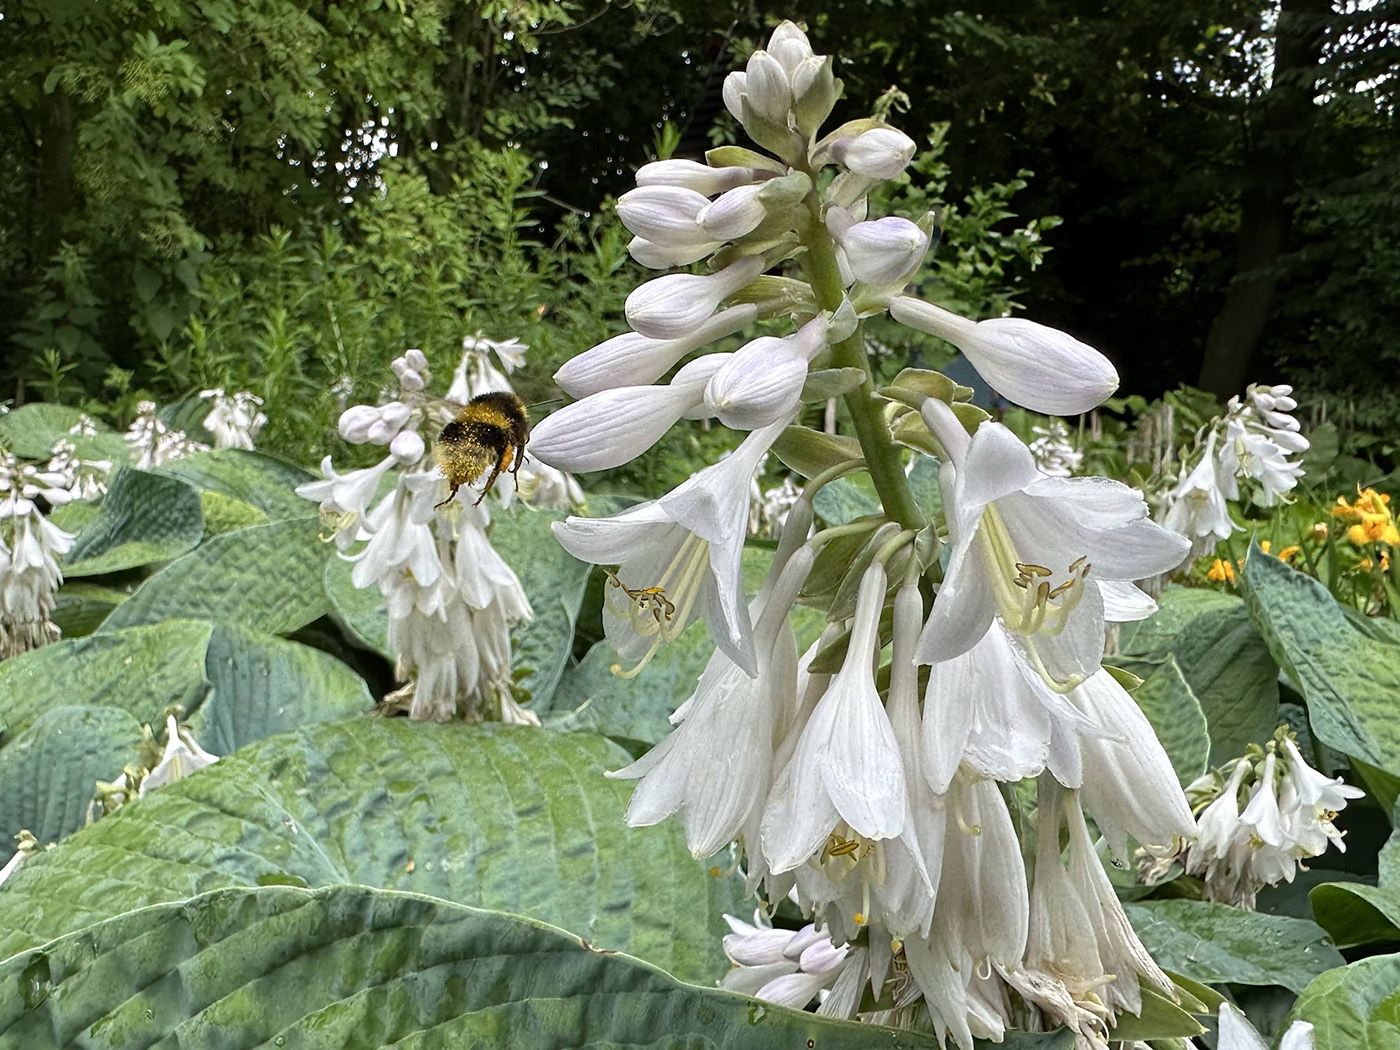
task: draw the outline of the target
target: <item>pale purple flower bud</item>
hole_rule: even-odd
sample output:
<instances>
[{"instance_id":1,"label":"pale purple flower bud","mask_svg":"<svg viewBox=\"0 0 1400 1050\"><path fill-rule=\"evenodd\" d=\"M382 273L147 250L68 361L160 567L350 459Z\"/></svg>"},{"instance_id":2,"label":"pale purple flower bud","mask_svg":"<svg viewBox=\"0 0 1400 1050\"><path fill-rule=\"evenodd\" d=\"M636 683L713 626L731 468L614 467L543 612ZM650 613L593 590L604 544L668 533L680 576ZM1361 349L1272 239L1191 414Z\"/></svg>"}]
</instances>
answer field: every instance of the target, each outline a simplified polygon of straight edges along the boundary
<instances>
[{"instance_id":1,"label":"pale purple flower bud","mask_svg":"<svg viewBox=\"0 0 1400 1050\"><path fill-rule=\"evenodd\" d=\"M955 345L992 387L1014 402L1032 410L1057 415L1079 414L1097 406L1118 387L1118 374L1104 355L1066 333L1022 318L999 318L975 322L914 298L899 295L888 303L891 316L901 324L943 338Z\"/></svg>"},{"instance_id":2,"label":"pale purple flower bud","mask_svg":"<svg viewBox=\"0 0 1400 1050\"><path fill-rule=\"evenodd\" d=\"M555 381L572 396L580 398L604 389L621 386L645 385L656 381L687 354L711 342L739 331L751 324L757 315L757 308L749 303L721 310L692 331L676 339L654 339L635 332L628 332L605 341L566 362L555 374Z\"/></svg>"},{"instance_id":3,"label":"pale purple flower bud","mask_svg":"<svg viewBox=\"0 0 1400 1050\"><path fill-rule=\"evenodd\" d=\"M902 286L922 262L929 244L930 237L913 222L903 218L888 216L880 219L852 224L839 234L839 240L852 274L857 281L875 287Z\"/></svg>"},{"instance_id":4,"label":"pale purple flower bud","mask_svg":"<svg viewBox=\"0 0 1400 1050\"><path fill-rule=\"evenodd\" d=\"M735 430L755 430L791 415L797 406L807 374L807 362L779 339L763 338L752 342L738 352L713 375L705 389L705 404L722 424Z\"/></svg>"},{"instance_id":5,"label":"pale purple flower bud","mask_svg":"<svg viewBox=\"0 0 1400 1050\"><path fill-rule=\"evenodd\" d=\"M763 50L758 50L751 55L746 67L747 78L743 93L751 110L760 118L776 125L786 127L792 103L790 84L787 72L778 60Z\"/></svg>"},{"instance_id":6,"label":"pale purple flower bud","mask_svg":"<svg viewBox=\"0 0 1400 1050\"><path fill-rule=\"evenodd\" d=\"M744 114L742 101L746 91L747 83L747 77L745 73L740 71L735 71L728 74L723 84L722 91L722 98L728 112L737 120L742 122Z\"/></svg>"},{"instance_id":7,"label":"pale purple flower bud","mask_svg":"<svg viewBox=\"0 0 1400 1050\"><path fill-rule=\"evenodd\" d=\"M669 186L687 189L708 197L756 181L757 174L752 168L740 167L714 167L693 161L680 159L671 159L647 163L636 172L637 187L650 187Z\"/></svg>"},{"instance_id":8,"label":"pale purple flower bud","mask_svg":"<svg viewBox=\"0 0 1400 1050\"><path fill-rule=\"evenodd\" d=\"M815 134L830 114L839 95L839 86L833 72L833 61L831 57L813 55L805 59L790 72L791 88L794 99L794 111L799 129L809 138Z\"/></svg>"},{"instance_id":9,"label":"pale purple flower bud","mask_svg":"<svg viewBox=\"0 0 1400 1050\"><path fill-rule=\"evenodd\" d=\"M422 458L425 450L425 444L423 438L414 430L403 430L390 442L389 451L394 460L401 465L408 466L415 464Z\"/></svg>"},{"instance_id":10,"label":"pale purple flower bud","mask_svg":"<svg viewBox=\"0 0 1400 1050\"><path fill-rule=\"evenodd\" d=\"M725 193L699 211L697 219L704 236L709 240L728 241L743 237L757 227L765 217L765 208L759 196L763 184L757 184L738 187Z\"/></svg>"},{"instance_id":11,"label":"pale purple flower bud","mask_svg":"<svg viewBox=\"0 0 1400 1050\"><path fill-rule=\"evenodd\" d=\"M656 339L670 339L682 337L710 317L722 301L749 283L763 271L764 264L761 258L749 257L737 261L717 273L709 275L675 274L657 278L638 287L628 297L625 307L626 318L636 331Z\"/></svg>"},{"instance_id":12,"label":"pale purple flower bud","mask_svg":"<svg viewBox=\"0 0 1400 1050\"><path fill-rule=\"evenodd\" d=\"M775 58L790 76L804 60L814 57L811 45L806 35L796 24L789 20L785 20L773 32L769 40L767 52Z\"/></svg>"},{"instance_id":13,"label":"pale purple flower bud","mask_svg":"<svg viewBox=\"0 0 1400 1050\"><path fill-rule=\"evenodd\" d=\"M717 239L707 235L698 222L699 215L710 203L706 197L692 190L674 186L651 186L634 189L622 195L617 202L617 213L624 226L639 237L664 245L693 245Z\"/></svg>"},{"instance_id":14,"label":"pale purple flower bud","mask_svg":"<svg viewBox=\"0 0 1400 1050\"><path fill-rule=\"evenodd\" d=\"M702 401L704 386L699 382L675 382L666 386L629 386L600 391L553 413L534 427L527 450L533 457L562 471L580 472L610 469L628 462L645 452L689 409Z\"/></svg>"},{"instance_id":15,"label":"pale purple flower bud","mask_svg":"<svg viewBox=\"0 0 1400 1050\"><path fill-rule=\"evenodd\" d=\"M911 138L894 128L881 127L869 130L850 139L838 141L831 148L832 157L852 172L873 179L890 179L903 171L911 161L917 146Z\"/></svg>"},{"instance_id":16,"label":"pale purple flower bud","mask_svg":"<svg viewBox=\"0 0 1400 1050\"><path fill-rule=\"evenodd\" d=\"M636 262L650 269L662 270L691 264L704 258L720 248L723 242L718 241L702 242L694 244L669 244L651 241L641 237L634 237L628 244L628 252Z\"/></svg>"},{"instance_id":17,"label":"pale purple flower bud","mask_svg":"<svg viewBox=\"0 0 1400 1050\"><path fill-rule=\"evenodd\" d=\"M379 420L379 411L371 405L355 405L345 410L338 419L338 431L343 439L351 443L362 444L368 441L369 428Z\"/></svg>"}]
</instances>

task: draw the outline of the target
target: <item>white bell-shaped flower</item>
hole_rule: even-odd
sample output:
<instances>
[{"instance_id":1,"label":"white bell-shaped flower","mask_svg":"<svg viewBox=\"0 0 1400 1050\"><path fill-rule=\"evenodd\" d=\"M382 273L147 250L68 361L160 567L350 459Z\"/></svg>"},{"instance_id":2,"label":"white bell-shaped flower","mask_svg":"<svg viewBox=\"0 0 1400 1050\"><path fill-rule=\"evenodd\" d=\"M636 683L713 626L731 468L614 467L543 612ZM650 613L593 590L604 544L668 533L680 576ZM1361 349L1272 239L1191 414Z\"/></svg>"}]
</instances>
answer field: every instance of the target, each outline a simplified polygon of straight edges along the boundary
<instances>
[{"instance_id":1,"label":"white bell-shaped flower","mask_svg":"<svg viewBox=\"0 0 1400 1050\"><path fill-rule=\"evenodd\" d=\"M1174 568L1185 554L1188 541L1150 521L1141 494L1126 486L1103 478L1050 478L1040 473L1028 448L1001 424L987 421L970 437L947 404L931 398L922 407L923 419L945 450L949 461L941 476L952 554L922 641L920 659L929 662L950 661L980 641L997 615L1031 668L1063 690L1097 672L1103 648L1104 617L1102 592L1089 582L1139 580Z\"/></svg>"},{"instance_id":2,"label":"white bell-shaped flower","mask_svg":"<svg viewBox=\"0 0 1400 1050\"><path fill-rule=\"evenodd\" d=\"M637 673L664 642L671 640L699 615L703 615L718 646L750 676L758 673L752 628L743 594L741 560L747 525L749 482L759 462L785 427L785 420L751 433L730 456L696 473L670 493L606 519L572 518L552 526L557 540L574 556L597 565L617 564L618 598L604 606L604 634L623 659L637 661L632 673Z\"/></svg>"},{"instance_id":3,"label":"white bell-shaped flower","mask_svg":"<svg viewBox=\"0 0 1400 1050\"><path fill-rule=\"evenodd\" d=\"M771 784L775 726L779 709L795 704L796 655L790 646L776 645L796 596L810 569L814 555L805 546L789 561L772 587L767 587L751 607L758 675L752 678L720 648L711 657L694 692L677 713L678 728L637 762L608 775L619 779L640 779L627 811L630 826L649 826L678 812L690 850L698 858L707 858L738 837L754 809L762 806Z\"/></svg>"},{"instance_id":4,"label":"white bell-shaped flower","mask_svg":"<svg viewBox=\"0 0 1400 1050\"><path fill-rule=\"evenodd\" d=\"M904 828L908 807L905 779L894 734L875 685L873 663L878 651L878 621L885 594L885 574L882 566L874 563L862 576L846 659L808 720L788 766L779 774L762 825L763 850L774 873L791 870L820 852L840 821L862 839L872 842L897 837Z\"/></svg>"}]
</instances>

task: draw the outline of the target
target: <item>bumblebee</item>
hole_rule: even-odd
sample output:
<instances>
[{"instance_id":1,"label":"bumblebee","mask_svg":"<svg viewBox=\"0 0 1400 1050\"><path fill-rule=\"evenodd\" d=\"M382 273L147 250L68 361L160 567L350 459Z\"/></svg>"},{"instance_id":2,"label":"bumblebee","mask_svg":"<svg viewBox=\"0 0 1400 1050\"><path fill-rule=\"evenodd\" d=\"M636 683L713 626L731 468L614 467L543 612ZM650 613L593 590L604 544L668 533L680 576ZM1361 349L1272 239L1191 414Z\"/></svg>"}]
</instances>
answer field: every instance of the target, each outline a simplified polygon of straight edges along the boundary
<instances>
[{"instance_id":1,"label":"bumblebee","mask_svg":"<svg viewBox=\"0 0 1400 1050\"><path fill-rule=\"evenodd\" d=\"M458 411L454 419L444 426L434 446L434 458L451 485L448 497L436 506L441 507L452 501L461 486L471 484L489 469L490 475L475 503L479 505L502 472L509 471L515 477L518 489L518 471L525 459L523 450L528 438L528 419L526 406L518 396L508 391L491 391L474 397Z\"/></svg>"}]
</instances>

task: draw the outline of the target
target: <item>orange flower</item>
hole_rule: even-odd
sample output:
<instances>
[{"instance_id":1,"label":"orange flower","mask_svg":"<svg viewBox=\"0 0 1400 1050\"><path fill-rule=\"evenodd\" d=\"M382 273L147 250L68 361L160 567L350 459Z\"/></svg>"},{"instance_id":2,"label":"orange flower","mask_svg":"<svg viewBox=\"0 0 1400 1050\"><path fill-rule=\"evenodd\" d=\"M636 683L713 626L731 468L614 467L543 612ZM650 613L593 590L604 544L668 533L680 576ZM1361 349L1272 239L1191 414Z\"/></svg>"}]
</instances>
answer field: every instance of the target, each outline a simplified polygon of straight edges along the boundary
<instances>
[{"instance_id":1,"label":"orange flower","mask_svg":"<svg viewBox=\"0 0 1400 1050\"><path fill-rule=\"evenodd\" d=\"M1207 579L1213 582L1234 584L1236 579L1235 566L1225 559L1215 558L1207 572Z\"/></svg>"}]
</instances>

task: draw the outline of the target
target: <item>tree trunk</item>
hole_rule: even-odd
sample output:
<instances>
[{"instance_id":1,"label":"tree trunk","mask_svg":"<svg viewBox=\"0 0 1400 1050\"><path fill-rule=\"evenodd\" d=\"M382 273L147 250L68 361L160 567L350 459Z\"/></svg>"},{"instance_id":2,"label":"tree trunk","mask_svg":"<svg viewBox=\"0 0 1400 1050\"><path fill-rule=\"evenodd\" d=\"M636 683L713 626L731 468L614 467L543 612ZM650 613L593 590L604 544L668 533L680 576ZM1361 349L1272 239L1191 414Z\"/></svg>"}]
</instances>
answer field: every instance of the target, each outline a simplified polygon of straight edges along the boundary
<instances>
[{"instance_id":1,"label":"tree trunk","mask_svg":"<svg viewBox=\"0 0 1400 1050\"><path fill-rule=\"evenodd\" d=\"M1223 401L1243 388L1274 303L1278 280L1275 267L1284 246L1291 216L1290 198L1295 186L1293 155L1303 147L1315 108L1313 101L1322 56L1323 30L1331 10L1329 0L1282 0L1275 33L1273 85L1262 103L1258 133L1247 147L1240 195L1235 272L1223 305L1209 330L1198 383Z\"/></svg>"},{"instance_id":2,"label":"tree trunk","mask_svg":"<svg viewBox=\"0 0 1400 1050\"><path fill-rule=\"evenodd\" d=\"M38 242L36 256L40 264L37 268L41 273L44 265L52 259L62 240L64 221L75 201L74 163L75 131L71 97L59 87L51 93L41 93L39 100L40 136L39 217Z\"/></svg>"}]
</instances>

